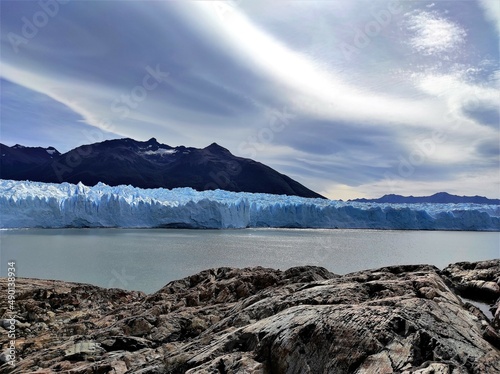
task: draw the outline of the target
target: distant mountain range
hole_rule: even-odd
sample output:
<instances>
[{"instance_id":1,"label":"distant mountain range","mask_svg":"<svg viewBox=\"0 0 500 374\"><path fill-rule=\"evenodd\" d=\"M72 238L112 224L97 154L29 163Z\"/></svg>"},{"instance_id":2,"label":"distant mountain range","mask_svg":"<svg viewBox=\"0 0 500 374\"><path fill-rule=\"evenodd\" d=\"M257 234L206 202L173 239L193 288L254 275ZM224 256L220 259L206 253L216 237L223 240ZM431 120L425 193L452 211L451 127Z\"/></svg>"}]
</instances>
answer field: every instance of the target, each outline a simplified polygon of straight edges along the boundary
<instances>
[{"instance_id":1,"label":"distant mountain range","mask_svg":"<svg viewBox=\"0 0 500 374\"><path fill-rule=\"evenodd\" d=\"M454 195L444 192L440 192L430 196L413 197L415 196L404 196L392 194L389 194L377 199L354 199L348 201L381 203L405 203L409 204L416 203L466 203L485 204L500 205L500 199L490 199L480 196L460 196Z\"/></svg>"},{"instance_id":2,"label":"distant mountain range","mask_svg":"<svg viewBox=\"0 0 500 374\"><path fill-rule=\"evenodd\" d=\"M73 183L81 182L86 185L92 186L100 182L113 186L124 184L142 188L165 188L190 187L199 191L219 189L237 192L247 192L292 195L311 198L325 198L287 176L263 164L250 159L233 156L229 150L214 143L202 149L181 146L173 147L160 143L154 138L144 142L126 138L106 141L76 148L66 153L62 154L54 148L28 147L17 145L10 147L0 143L0 179L6 179L58 183L66 182Z\"/></svg>"}]
</instances>

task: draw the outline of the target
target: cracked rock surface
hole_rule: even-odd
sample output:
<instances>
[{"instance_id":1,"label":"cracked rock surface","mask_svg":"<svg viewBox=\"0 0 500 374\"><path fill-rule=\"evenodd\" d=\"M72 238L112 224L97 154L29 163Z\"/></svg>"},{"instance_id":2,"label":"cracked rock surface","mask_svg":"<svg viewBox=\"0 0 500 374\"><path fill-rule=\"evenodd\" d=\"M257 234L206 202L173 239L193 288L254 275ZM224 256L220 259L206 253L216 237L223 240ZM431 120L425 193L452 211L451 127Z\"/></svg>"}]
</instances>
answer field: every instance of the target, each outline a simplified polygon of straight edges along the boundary
<instances>
[{"instance_id":1,"label":"cracked rock surface","mask_svg":"<svg viewBox=\"0 0 500 374\"><path fill-rule=\"evenodd\" d=\"M66 282L17 278L17 361L14 368L5 363L0 368L0 373L150 373L315 373L422 373L500 373L500 354L498 340L498 314L493 321L473 305L463 302L457 295L467 293L499 308L497 288L500 271L500 260L450 265L442 271L430 265L395 266L338 276L320 267L304 266L283 271L258 267L241 269L227 268L210 269L180 280L171 282L153 295ZM0 306L2 352L8 347L6 301L3 297ZM0 278L1 291L6 293L7 279ZM486 291L466 293L470 289Z\"/></svg>"}]
</instances>

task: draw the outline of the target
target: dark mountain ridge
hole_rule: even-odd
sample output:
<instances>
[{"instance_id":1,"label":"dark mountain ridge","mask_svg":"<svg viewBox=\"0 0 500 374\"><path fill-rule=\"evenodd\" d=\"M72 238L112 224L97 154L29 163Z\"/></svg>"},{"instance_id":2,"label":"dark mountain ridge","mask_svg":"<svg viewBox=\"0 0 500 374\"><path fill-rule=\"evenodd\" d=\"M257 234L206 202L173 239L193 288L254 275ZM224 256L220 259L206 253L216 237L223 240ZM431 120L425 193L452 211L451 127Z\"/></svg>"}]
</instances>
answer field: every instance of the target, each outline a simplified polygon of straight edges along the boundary
<instances>
[{"instance_id":1,"label":"dark mountain ridge","mask_svg":"<svg viewBox=\"0 0 500 374\"><path fill-rule=\"evenodd\" d=\"M444 192L440 192L429 196L422 196L418 197L410 196L405 196L393 194L388 194L376 199L354 199L348 201L362 202L385 203L404 203L408 204L417 203L468 203L481 204L500 205L500 199L491 199L481 196L462 196L454 195Z\"/></svg>"},{"instance_id":2,"label":"dark mountain ridge","mask_svg":"<svg viewBox=\"0 0 500 374\"><path fill-rule=\"evenodd\" d=\"M11 179L17 180L30 179L28 178L24 177L33 173L37 173L37 169L59 157L62 154L53 147L44 148L40 147L27 147L17 144L11 147L0 144L0 175L3 179Z\"/></svg>"},{"instance_id":3,"label":"dark mountain ridge","mask_svg":"<svg viewBox=\"0 0 500 374\"><path fill-rule=\"evenodd\" d=\"M253 160L232 155L230 151L214 143L202 149L182 146L174 147L160 143L154 138L144 142L126 138L81 146L62 154L52 147L47 148L15 146L11 147L0 144L0 179L26 180L51 183L81 183L92 186L100 182L113 186L124 184L142 188L167 188L190 187L199 191L219 189L237 192L247 192L294 195L311 198L324 198L322 196L287 176L259 162Z\"/></svg>"}]
</instances>

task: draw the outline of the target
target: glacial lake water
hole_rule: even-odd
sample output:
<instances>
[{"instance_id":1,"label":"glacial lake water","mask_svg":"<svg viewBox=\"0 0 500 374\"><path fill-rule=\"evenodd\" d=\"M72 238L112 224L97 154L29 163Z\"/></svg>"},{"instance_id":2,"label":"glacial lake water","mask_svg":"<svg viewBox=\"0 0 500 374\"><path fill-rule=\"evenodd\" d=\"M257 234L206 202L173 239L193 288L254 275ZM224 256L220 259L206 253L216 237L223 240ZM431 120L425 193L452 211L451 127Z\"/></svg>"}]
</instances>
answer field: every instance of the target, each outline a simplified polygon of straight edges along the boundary
<instances>
[{"instance_id":1,"label":"glacial lake water","mask_svg":"<svg viewBox=\"0 0 500 374\"><path fill-rule=\"evenodd\" d=\"M81 282L102 286L154 292L172 280L179 279L208 268L225 266L234 267L263 266L284 270L293 266L318 265L338 274L397 264L430 264L442 268L453 262L482 260L500 258L500 232L405 231L363 230L277 229L207 230L151 229L21 229L0 231L0 276L6 276L8 260L16 260L17 276Z\"/></svg>"}]
</instances>

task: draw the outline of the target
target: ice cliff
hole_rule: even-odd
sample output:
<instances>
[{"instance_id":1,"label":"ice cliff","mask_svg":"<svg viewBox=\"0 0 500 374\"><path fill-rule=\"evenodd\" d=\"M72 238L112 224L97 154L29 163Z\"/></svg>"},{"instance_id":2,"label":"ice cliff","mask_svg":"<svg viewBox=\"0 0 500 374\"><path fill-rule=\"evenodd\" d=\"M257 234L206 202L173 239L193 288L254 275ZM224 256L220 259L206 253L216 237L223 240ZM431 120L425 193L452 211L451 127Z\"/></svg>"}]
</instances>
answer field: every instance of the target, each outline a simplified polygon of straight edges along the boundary
<instances>
[{"instance_id":1,"label":"ice cliff","mask_svg":"<svg viewBox=\"0 0 500 374\"><path fill-rule=\"evenodd\" d=\"M65 183L56 184L22 181L0 180L0 228L69 227L166 227L211 228L279 227L302 228L346 228L460 230L491 230L500 231L500 205L460 204L392 204L366 203L304 198L293 196L250 193L238 193L219 190L199 192L190 188L164 189L142 189L129 186L112 187L101 183L93 187Z\"/></svg>"}]
</instances>

